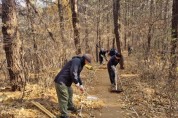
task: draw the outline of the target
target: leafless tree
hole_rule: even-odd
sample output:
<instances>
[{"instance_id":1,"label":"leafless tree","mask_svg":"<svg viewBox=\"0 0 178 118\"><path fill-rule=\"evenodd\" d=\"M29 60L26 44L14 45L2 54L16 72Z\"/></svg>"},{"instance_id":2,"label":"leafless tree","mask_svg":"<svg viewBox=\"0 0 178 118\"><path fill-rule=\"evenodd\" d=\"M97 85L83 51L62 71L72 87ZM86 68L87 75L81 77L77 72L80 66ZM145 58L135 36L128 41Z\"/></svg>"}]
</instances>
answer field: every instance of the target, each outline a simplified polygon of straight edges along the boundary
<instances>
[{"instance_id":1,"label":"leafless tree","mask_svg":"<svg viewBox=\"0 0 178 118\"><path fill-rule=\"evenodd\" d=\"M81 54L80 38L79 27L78 11L77 4L77 0L71 0L70 3L71 1L71 5L72 17L72 21L74 33L74 42L76 49L76 54Z\"/></svg>"},{"instance_id":2,"label":"leafless tree","mask_svg":"<svg viewBox=\"0 0 178 118\"><path fill-rule=\"evenodd\" d=\"M173 0L172 17L172 34L171 45L170 62L169 77L168 82L168 86L169 84L168 89L169 91L168 92L170 100L170 104L169 108L168 117L173 118L175 114L174 113L175 111L174 102L176 90L176 86L177 74L176 70L177 64L178 54L176 52L177 45L178 39L178 10L177 5L178 7L178 2L177 0Z\"/></svg>"},{"instance_id":3,"label":"leafless tree","mask_svg":"<svg viewBox=\"0 0 178 118\"><path fill-rule=\"evenodd\" d=\"M4 48L6 56L7 62L7 67L9 74L12 90L13 91L20 90L24 83L24 79L22 67L22 63L21 61L22 57L21 52L22 54L21 45L22 43L19 37L18 27L17 20L16 11L16 7L15 0L2 0L2 20L3 24L2 28L3 38Z\"/></svg>"},{"instance_id":4,"label":"leafless tree","mask_svg":"<svg viewBox=\"0 0 178 118\"><path fill-rule=\"evenodd\" d=\"M114 26L114 32L116 40L117 50L118 48L119 53L121 53L121 50L120 41L121 43L120 38L120 33L119 35L120 28L120 24L117 22L119 22L120 12L120 0L113 0L113 12Z\"/></svg>"}]
</instances>

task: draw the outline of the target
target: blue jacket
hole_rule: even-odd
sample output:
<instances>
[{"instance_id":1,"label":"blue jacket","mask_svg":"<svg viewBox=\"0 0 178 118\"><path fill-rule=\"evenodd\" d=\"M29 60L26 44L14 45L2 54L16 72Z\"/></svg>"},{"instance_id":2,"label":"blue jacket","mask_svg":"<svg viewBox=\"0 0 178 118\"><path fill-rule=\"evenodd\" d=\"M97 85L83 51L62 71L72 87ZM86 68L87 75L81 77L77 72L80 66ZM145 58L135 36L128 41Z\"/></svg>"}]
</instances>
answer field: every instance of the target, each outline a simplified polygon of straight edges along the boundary
<instances>
[{"instance_id":1,"label":"blue jacket","mask_svg":"<svg viewBox=\"0 0 178 118\"><path fill-rule=\"evenodd\" d=\"M117 52L117 50L113 48L109 51L109 56L111 57L115 55Z\"/></svg>"},{"instance_id":2,"label":"blue jacket","mask_svg":"<svg viewBox=\"0 0 178 118\"><path fill-rule=\"evenodd\" d=\"M83 67L85 64L84 60L85 61L84 57L81 57L77 56L75 57L74 57L68 62L67 63L58 74L57 76L56 76L54 81L59 84L62 83L69 87L70 87L73 82L76 83L74 84L80 83L81 86L82 84L82 82L80 78L80 72L82 71Z\"/></svg>"},{"instance_id":3,"label":"blue jacket","mask_svg":"<svg viewBox=\"0 0 178 118\"><path fill-rule=\"evenodd\" d=\"M121 60L120 59L116 59L115 55L111 57L107 65L108 69L111 69L111 66L115 65L113 66L115 66L119 63L120 63Z\"/></svg>"}]
</instances>

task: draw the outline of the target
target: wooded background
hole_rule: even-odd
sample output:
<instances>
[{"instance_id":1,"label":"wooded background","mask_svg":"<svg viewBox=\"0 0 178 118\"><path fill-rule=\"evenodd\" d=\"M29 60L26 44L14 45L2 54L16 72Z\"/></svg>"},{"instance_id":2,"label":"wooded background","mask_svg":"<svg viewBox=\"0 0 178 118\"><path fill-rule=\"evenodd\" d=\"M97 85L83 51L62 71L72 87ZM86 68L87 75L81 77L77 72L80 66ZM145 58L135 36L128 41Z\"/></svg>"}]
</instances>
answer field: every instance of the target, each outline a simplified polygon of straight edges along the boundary
<instances>
[{"instance_id":1,"label":"wooded background","mask_svg":"<svg viewBox=\"0 0 178 118\"><path fill-rule=\"evenodd\" d=\"M164 97L164 91L169 98L170 98L168 103L171 105L168 110L169 116L171 117L173 112L169 112L170 111L176 111L177 107L173 103L178 100L178 89L176 88L177 76L177 72L178 48L177 50L178 41L177 37L178 33L178 0L77 0L20 0L2 0L1 15L2 22L1 23L2 28L1 39L0 61L1 73L4 81L9 81L13 91L18 90L22 90L27 82L29 82L31 78L35 78L39 81L43 81L43 86L49 86L52 84L54 76L67 60L71 59L74 55L78 54L91 53L94 58L94 62L98 62L98 53L100 49L96 45L102 47L109 51L113 46L121 53L127 49L129 45L133 47L133 51L132 54L135 58L136 65L133 65L132 71L138 72L143 80L144 81L148 81L152 87L159 90L160 97Z\"/></svg>"}]
</instances>

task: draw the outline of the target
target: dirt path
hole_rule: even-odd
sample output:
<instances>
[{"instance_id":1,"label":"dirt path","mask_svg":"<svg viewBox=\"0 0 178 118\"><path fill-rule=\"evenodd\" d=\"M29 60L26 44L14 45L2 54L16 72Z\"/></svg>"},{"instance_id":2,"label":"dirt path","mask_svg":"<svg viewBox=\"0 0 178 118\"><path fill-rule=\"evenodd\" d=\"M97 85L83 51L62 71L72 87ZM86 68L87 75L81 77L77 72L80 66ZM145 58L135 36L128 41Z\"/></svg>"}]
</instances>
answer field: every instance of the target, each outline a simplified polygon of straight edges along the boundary
<instances>
[{"instance_id":1,"label":"dirt path","mask_svg":"<svg viewBox=\"0 0 178 118\"><path fill-rule=\"evenodd\" d=\"M96 96L103 101L104 101L105 105L102 109L98 111L94 111L94 114L95 118L129 118L133 112L128 110L124 109L126 105L130 103L124 103L127 101L125 100L124 100L127 94L126 91L121 93L113 93L109 92L109 89L111 86L107 69L106 66L108 65L102 65L98 71L96 71L95 76L96 76L93 83L95 83L96 84L92 85L93 87L93 88L90 92L91 94ZM125 82L123 81L135 75L130 73L129 70L127 70L129 64L127 63L128 61L128 57L126 51L124 54L125 65L126 69L123 71L119 69L118 70L120 76L121 82ZM119 63L118 66L120 66Z\"/></svg>"},{"instance_id":2,"label":"dirt path","mask_svg":"<svg viewBox=\"0 0 178 118\"><path fill-rule=\"evenodd\" d=\"M111 86L108 74L107 69L99 69L96 73L96 79L97 79L94 85L93 86L94 88L90 93L96 96L100 99L104 101L105 105L100 111L95 111L94 116L97 118L125 118L127 117L127 113L123 110L121 109L123 106L123 101L121 100L121 96L123 96L123 93L111 93L110 94L109 89ZM104 67L107 65L102 65L102 67Z\"/></svg>"}]
</instances>

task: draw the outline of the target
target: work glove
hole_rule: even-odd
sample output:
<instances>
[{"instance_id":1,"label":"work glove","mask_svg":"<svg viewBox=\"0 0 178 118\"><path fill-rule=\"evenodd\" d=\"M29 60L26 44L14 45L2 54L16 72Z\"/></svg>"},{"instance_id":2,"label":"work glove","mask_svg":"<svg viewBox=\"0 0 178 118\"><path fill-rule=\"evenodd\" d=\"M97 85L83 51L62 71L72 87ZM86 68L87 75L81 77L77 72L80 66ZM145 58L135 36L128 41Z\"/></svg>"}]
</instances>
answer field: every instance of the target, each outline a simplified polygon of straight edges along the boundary
<instances>
[{"instance_id":1,"label":"work glove","mask_svg":"<svg viewBox=\"0 0 178 118\"><path fill-rule=\"evenodd\" d=\"M81 86L78 82L77 84L75 84L77 88L79 88L82 93L84 92L84 88L82 84Z\"/></svg>"}]
</instances>

